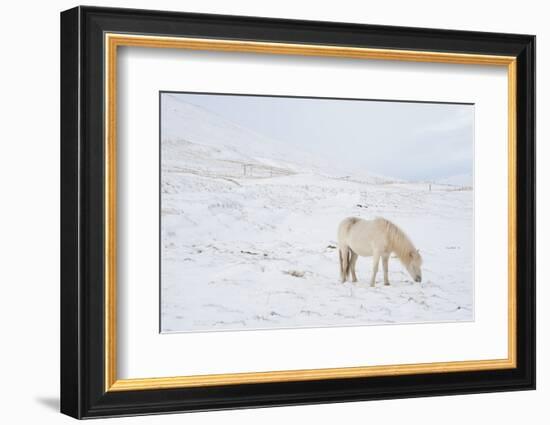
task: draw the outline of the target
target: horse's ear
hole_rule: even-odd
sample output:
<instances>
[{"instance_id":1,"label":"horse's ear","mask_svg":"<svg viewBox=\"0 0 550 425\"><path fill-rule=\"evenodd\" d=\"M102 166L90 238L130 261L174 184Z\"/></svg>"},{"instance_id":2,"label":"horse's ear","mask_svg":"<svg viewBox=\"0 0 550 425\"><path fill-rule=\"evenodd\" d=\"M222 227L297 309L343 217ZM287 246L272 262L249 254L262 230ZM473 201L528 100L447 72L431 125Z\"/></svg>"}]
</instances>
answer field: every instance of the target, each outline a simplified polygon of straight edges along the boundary
<instances>
[{"instance_id":1,"label":"horse's ear","mask_svg":"<svg viewBox=\"0 0 550 425\"><path fill-rule=\"evenodd\" d=\"M416 250L418 254L420 251L419 249Z\"/></svg>"}]
</instances>

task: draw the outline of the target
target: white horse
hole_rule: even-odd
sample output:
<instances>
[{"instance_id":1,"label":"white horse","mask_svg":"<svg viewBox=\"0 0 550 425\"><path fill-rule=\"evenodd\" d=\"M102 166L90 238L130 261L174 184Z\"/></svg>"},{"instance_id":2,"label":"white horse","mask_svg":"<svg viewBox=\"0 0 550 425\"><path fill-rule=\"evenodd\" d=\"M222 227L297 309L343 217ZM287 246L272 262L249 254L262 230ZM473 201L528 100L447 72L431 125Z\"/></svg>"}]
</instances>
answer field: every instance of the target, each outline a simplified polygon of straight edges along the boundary
<instances>
[{"instance_id":1,"label":"white horse","mask_svg":"<svg viewBox=\"0 0 550 425\"><path fill-rule=\"evenodd\" d=\"M418 251L408 237L398 226L383 218L377 218L369 221L354 217L350 217L343 220L338 227L338 248L340 264L340 276L343 284L351 273L352 282L356 282L355 266L358 256L373 256L373 267L370 285L374 286L380 258L382 258L385 285L389 285L388 272L388 261L392 251L398 257L416 283L422 280L421 271L422 259Z\"/></svg>"}]
</instances>

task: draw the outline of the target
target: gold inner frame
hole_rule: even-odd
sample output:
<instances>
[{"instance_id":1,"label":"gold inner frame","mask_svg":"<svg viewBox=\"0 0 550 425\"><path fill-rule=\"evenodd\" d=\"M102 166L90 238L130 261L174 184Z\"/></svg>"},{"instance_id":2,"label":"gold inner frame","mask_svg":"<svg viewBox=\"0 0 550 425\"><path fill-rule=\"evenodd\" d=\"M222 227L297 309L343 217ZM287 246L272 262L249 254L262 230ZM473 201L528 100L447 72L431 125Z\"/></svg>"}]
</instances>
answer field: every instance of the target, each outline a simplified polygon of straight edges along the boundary
<instances>
[{"instance_id":1,"label":"gold inner frame","mask_svg":"<svg viewBox=\"0 0 550 425\"><path fill-rule=\"evenodd\" d=\"M242 384L380 376L491 370L515 368L517 363L516 354L516 251L517 247L516 210L516 58L512 56L502 56L350 47L209 39L169 37L105 33L105 141L105 300L105 391L121 391ZM313 369L164 377L117 379L116 269L117 262L116 243L116 186L116 152L117 48L120 46L242 52L270 54L316 56L419 62L505 66L508 73L508 357L504 359L462 361Z\"/></svg>"}]
</instances>

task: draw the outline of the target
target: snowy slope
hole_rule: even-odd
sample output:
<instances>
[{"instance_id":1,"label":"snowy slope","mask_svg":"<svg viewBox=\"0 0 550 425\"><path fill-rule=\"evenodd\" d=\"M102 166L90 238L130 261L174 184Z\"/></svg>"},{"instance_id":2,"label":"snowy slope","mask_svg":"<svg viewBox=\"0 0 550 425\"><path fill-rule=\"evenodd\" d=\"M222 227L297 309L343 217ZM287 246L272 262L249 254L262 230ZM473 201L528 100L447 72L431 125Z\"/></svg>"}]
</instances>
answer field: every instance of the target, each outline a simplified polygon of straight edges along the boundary
<instances>
[{"instance_id":1,"label":"snowy slope","mask_svg":"<svg viewBox=\"0 0 550 425\"><path fill-rule=\"evenodd\" d=\"M181 142L185 141L200 145L209 156L214 155L217 159L221 158L270 167L304 171L306 169L314 169L319 171L319 167L328 166L328 162L309 153L303 152L298 149L281 149L280 144L269 138L243 127L201 107L183 101L174 94L163 94L161 99L162 117L161 127L163 141Z\"/></svg>"},{"instance_id":2,"label":"snowy slope","mask_svg":"<svg viewBox=\"0 0 550 425\"><path fill-rule=\"evenodd\" d=\"M225 120L201 108L168 98L162 124L161 272L161 327L163 332L228 330L317 326L332 326L473 320L472 192L451 190L445 185L432 185L431 192L427 184L396 182L366 173L348 178L327 168L326 164L298 151L290 152L273 141ZM420 250L424 260L422 284L414 284L397 259L390 259L390 287L383 286L381 271L375 289L368 286L371 258L360 258L357 265L359 282L342 284L338 281L338 257L336 248L336 229L340 220L351 215L366 218L384 216L402 227Z\"/></svg>"}]
</instances>

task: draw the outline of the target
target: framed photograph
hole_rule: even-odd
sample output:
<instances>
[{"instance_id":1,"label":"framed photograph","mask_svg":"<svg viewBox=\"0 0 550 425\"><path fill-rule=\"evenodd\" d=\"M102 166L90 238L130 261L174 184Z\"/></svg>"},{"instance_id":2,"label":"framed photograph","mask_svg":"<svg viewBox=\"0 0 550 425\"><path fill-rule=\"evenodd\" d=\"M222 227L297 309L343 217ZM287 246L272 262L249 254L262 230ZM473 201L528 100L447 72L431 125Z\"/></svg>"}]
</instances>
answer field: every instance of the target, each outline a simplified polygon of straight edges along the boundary
<instances>
[{"instance_id":1,"label":"framed photograph","mask_svg":"<svg viewBox=\"0 0 550 425\"><path fill-rule=\"evenodd\" d=\"M107 8L79 7L61 13L61 412L82 418L535 389L535 36Z\"/></svg>"}]
</instances>

